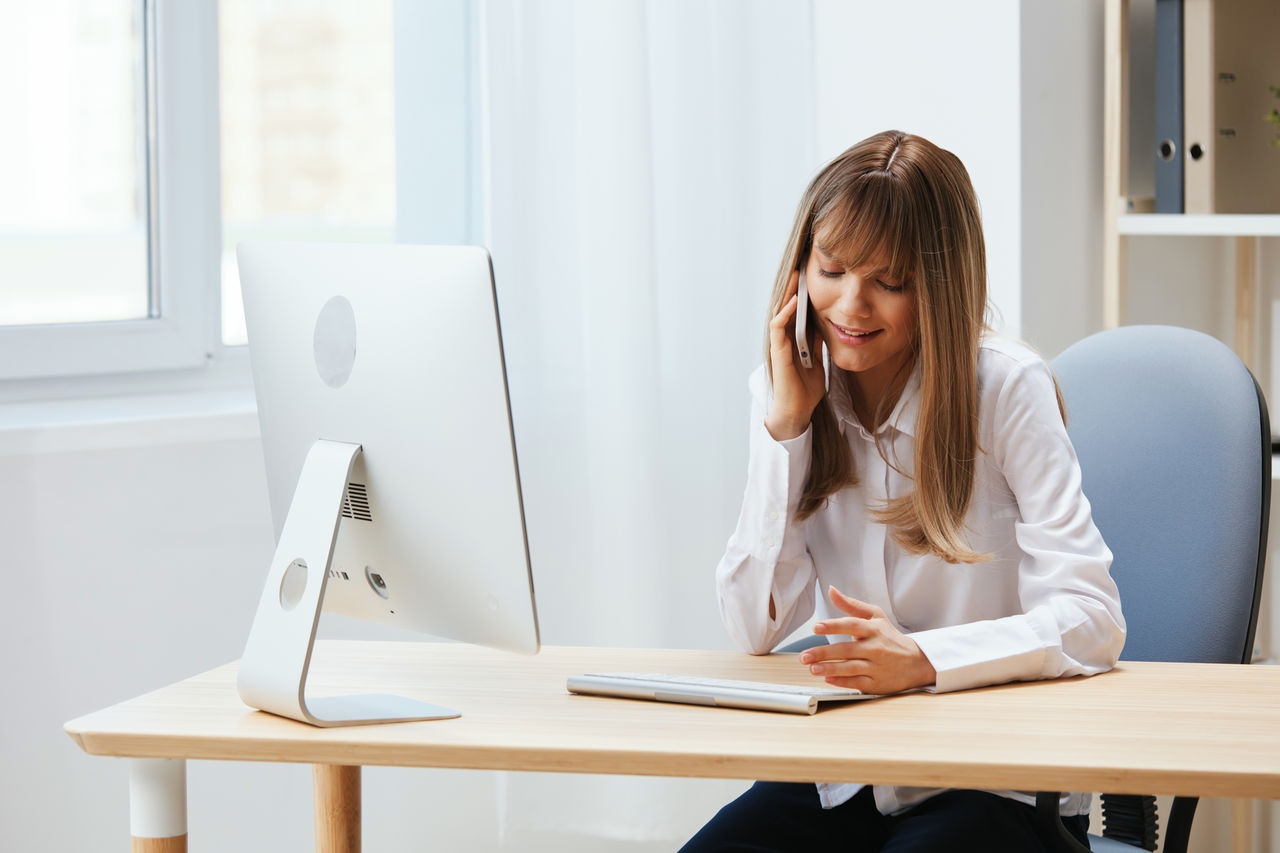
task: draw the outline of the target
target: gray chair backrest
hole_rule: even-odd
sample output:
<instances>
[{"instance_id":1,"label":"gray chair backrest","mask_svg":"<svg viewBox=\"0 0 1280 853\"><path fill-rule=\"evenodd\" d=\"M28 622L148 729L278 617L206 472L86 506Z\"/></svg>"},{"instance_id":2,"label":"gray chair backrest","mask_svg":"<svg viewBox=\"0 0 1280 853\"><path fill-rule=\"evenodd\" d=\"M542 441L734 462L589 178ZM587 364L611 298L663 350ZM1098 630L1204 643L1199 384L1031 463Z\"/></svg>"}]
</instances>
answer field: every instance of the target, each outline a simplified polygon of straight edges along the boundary
<instances>
[{"instance_id":1,"label":"gray chair backrest","mask_svg":"<svg viewBox=\"0 0 1280 853\"><path fill-rule=\"evenodd\" d=\"M1122 659L1238 663L1250 660L1261 587L1271 488L1271 438L1266 405L1251 374L1230 349L1212 337L1179 327L1128 326L1096 334L1071 346L1052 362L1066 403L1068 431L1081 462L1083 491L1091 503L1095 522L1114 555L1112 574L1118 586L1129 632Z\"/></svg>"}]
</instances>

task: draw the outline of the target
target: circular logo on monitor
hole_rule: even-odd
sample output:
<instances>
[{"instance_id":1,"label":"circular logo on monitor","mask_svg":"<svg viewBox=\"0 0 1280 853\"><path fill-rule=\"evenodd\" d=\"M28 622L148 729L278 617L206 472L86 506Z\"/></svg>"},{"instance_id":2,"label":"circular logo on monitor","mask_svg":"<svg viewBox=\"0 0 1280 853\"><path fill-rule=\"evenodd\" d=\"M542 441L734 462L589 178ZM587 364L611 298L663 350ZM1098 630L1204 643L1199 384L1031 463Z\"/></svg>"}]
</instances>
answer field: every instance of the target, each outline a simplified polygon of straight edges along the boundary
<instances>
[{"instance_id":1,"label":"circular logo on monitor","mask_svg":"<svg viewBox=\"0 0 1280 853\"><path fill-rule=\"evenodd\" d=\"M351 374L356 354L356 327L354 311L348 300L342 296L334 296L324 306L317 317L314 333L314 357L317 370L322 380L331 387L338 388L346 384Z\"/></svg>"}]
</instances>

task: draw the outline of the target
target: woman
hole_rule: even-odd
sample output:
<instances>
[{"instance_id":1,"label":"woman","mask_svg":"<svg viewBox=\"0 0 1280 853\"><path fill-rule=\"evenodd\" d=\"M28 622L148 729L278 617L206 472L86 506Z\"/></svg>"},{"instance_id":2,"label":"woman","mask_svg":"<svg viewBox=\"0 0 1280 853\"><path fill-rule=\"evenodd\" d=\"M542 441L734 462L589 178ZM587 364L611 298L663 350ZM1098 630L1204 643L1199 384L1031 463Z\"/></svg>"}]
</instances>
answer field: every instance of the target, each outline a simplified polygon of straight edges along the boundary
<instances>
[{"instance_id":1,"label":"woman","mask_svg":"<svg viewBox=\"0 0 1280 853\"><path fill-rule=\"evenodd\" d=\"M817 174L801 201L770 302L766 364L752 376L753 411L748 481L739 522L716 573L722 616L735 641L756 655L768 652L814 614L816 586L825 591L814 630L829 642L800 654L800 664L831 684L879 694L921 687L943 692L1011 681L1093 674L1113 667L1125 639L1117 591L1108 571L1111 555L1093 523L1052 375L1044 361L1023 345L997 338L986 328L986 252L976 198L959 158L923 139L895 131L875 135L848 150ZM761 782L723 809L684 850L812 850L825 843L857 851L1042 850L1030 792L942 790L827 782L810 785ZM1060 808L1069 830L1086 844L1088 794L1066 794ZM812 367L801 364L794 335L800 309L814 331ZM812 309L801 307L803 277Z\"/></svg>"}]
</instances>

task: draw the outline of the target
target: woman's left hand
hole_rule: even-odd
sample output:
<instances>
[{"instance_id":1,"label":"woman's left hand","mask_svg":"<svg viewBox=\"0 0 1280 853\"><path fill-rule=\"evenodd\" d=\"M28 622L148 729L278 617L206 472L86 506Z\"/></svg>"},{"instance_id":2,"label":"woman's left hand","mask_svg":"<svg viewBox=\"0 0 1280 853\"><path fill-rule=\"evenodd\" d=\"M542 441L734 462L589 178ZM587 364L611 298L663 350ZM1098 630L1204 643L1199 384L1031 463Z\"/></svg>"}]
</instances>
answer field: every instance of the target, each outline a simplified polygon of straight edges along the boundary
<instances>
[{"instance_id":1,"label":"woman's left hand","mask_svg":"<svg viewBox=\"0 0 1280 853\"><path fill-rule=\"evenodd\" d=\"M846 596L833 586L828 589L832 604L849 616L823 620L814 626L814 633L826 635L849 635L853 640L810 648L801 653L800 661L807 665L811 674L823 676L833 686L856 689L865 693L882 694L891 693L934 684L937 672L915 642L892 625L880 608Z\"/></svg>"}]
</instances>

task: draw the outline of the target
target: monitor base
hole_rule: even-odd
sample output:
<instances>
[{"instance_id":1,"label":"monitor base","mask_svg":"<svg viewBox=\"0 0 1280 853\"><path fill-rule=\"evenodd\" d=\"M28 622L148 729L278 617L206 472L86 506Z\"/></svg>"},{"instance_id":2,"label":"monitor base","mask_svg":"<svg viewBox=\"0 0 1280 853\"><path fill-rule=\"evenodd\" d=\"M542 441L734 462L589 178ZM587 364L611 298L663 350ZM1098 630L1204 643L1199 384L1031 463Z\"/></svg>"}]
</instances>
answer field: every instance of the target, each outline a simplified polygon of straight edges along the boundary
<instances>
[{"instance_id":1,"label":"monitor base","mask_svg":"<svg viewBox=\"0 0 1280 853\"><path fill-rule=\"evenodd\" d=\"M404 721L446 719L460 716L459 711L395 695L377 694L307 697L305 687L341 514L341 508L352 466L361 451L361 445L318 439L307 453L279 540L239 668L237 687L240 697L250 707L317 726L327 727Z\"/></svg>"},{"instance_id":2,"label":"monitor base","mask_svg":"<svg viewBox=\"0 0 1280 853\"><path fill-rule=\"evenodd\" d=\"M460 711L392 694L360 694L305 698L304 704L312 719L305 721L315 725L325 727L457 718L461 716Z\"/></svg>"}]
</instances>

